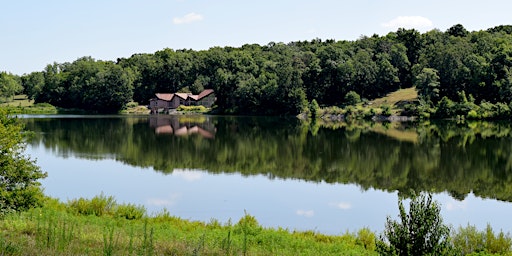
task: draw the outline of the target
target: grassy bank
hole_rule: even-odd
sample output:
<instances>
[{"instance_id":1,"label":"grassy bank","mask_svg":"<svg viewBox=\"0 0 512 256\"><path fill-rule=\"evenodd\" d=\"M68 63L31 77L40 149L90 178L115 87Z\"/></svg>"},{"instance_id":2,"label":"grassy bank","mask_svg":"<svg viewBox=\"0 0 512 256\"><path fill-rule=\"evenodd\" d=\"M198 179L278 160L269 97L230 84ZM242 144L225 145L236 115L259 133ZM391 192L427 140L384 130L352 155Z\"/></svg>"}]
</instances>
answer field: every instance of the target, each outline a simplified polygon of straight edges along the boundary
<instances>
[{"instance_id":1,"label":"grassy bank","mask_svg":"<svg viewBox=\"0 0 512 256\"><path fill-rule=\"evenodd\" d=\"M84 199L74 200L67 203L61 203L52 199L47 200L44 207L21 213L10 214L0 221L0 255L7 255L376 255L375 249L374 234L365 229L355 234L331 236L310 232L294 232L287 230L261 227L255 218L247 214L238 221L223 223L213 220L207 223L186 220L175 217L165 211L150 217L146 217L144 208L132 205L119 205L110 197L99 196L90 200Z\"/></svg>"},{"instance_id":2,"label":"grassy bank","mask_svg":"<svg viewBox=\"0 0 512 256\"><path fill-rule=\"evenodd\" d=\"M34 101L27 98L26 95L15 95L11 101L0 104L0 108L7 109L8 113L15 114L54 114L58 113L58 109L51 105L46 103L42 103L34 104Z\"/></svg>"}]
</instances>

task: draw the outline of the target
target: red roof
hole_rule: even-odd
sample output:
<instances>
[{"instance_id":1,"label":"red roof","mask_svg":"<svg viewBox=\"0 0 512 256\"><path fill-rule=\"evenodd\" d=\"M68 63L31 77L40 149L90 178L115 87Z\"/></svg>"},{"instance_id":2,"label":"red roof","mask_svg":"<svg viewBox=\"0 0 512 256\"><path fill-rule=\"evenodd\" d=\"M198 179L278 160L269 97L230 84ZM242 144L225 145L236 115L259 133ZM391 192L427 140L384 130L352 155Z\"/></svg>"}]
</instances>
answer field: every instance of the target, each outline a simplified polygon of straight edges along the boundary
<instances>
[{"instance_id":1,"label":"red roof","mask_svg":"<svg viewBox=\"0 0 512 256\"><path fill-rule=\"evenodd\" d=\"M174 95L175 94L165 93L156 93L156 97L159 99L167 101L171 101Z\"/></svg>"},{"instance_id":2,"label":"red roof","mask_svg":"<svg viewBox=\"0 0 512 256\"><path fill-rule=\"evenodd\" d=\"M202 91L198 96L196 100L199 100L209 95L215 91L212 89L206 89Z\"/></svg>"},{"instance_id":3,"label":"red roof","mask_svg":"<svg viewBox=\"0 0 512 256\"><path fill-rule=\"evenodd\" d=\"M157 98L163 100L167 101L171 101L172 99L175 95L185 100L188 98L190 98L197 101L215 92L214 91L213 89L205 89L207 90L203 90L199 95L193 95L189 93L173 93L175 94L167 93L157 93L155 94Z\"/></svg>"}]
</instances>

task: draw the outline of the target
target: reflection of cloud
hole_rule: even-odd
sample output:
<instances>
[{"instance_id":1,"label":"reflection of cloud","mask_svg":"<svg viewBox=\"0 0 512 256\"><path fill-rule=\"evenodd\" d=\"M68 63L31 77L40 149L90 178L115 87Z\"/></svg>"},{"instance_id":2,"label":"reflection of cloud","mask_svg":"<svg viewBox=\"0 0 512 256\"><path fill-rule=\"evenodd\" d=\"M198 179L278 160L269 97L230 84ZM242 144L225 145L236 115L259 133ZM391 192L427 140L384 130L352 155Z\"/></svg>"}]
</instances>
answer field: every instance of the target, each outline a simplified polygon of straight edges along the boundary
<instances>
[{"instance_id":1,"label":"reflection of cloud","mask_svg":"<svg viewBox=\"0 0 512 256\"><path fill-rule=\"evenodd\" d=\"M384 26L382 27L395 29L402 28L410 29L414 28L417 29L424 28L428 28L433 26L433 23L427 18L419 16L400 16L380 25Z\"/></svg>"},{"instance_id":2,"label":"reflection of cloud","mask_svg":"<svg viewBox=\"0 0 512 256\"><path fill-rule=\"evenodd\" d=\"M199 14L193 12L186 15L182 17L176 17L173 19L173 23L179 25L179 24L183 24L195 22L203 20L203 16Z\"/></svg>"},{"instance_id":3,"label":"reflection of cloud","mask_svg":"<svg viewBox=\"0 0 512 256\"><path fill-rule=\"evenodd\" d=\"M147 204L150 205L159 207L166 206L171 206L175 204L181 196L182 195L178 193L174 193L169 196L169 198L151 198L147 200Z\"/></svg>"},{"instance_id":4,"label":"reflection of cloud","mask_svg":"<svg viewBox=\"0 0 512 256\"><path fill-rule=\"evenodd\" d=\"M200 180L202 177L202 172L198 171L183 169L175 169L172 174L173 176L180 177L187 181L191 182L193 181Z\"/></svg>"},{"instance_id":5,"label":"reflection of cloud","mask_svg":"<svg viewBox=\"0 0 512 256\"><path fill-rule=\"evenodd\" d=\"M300 210L300 209L296 211L296 214L300 216L309 217L313 217L315 213L314 212L313 210Z\"/></svg>"},{"instance_id":6,"label":"reflection of cloud","mask_svg":"<svg viewBox=\"0 0 512 256\"><path fill-rule=\"evenodd\" d=\"M466 200L462 201L457 201L453 200L449 202L446 205L447 210L450 211L463 210L467 209L467 202Z\"/></svg>"},{"instance_id":7,"label":"reflection of cloud","mask_svg":"<svg viewBox=\"0 0 512 256\"><path fill-rule=\"evenodd\" d=\"M330 206L343 210L348 210L352 208L352 205L349 203L344 202L340 202L338 203L330 203Z\"/></svg>"}]
</instances>

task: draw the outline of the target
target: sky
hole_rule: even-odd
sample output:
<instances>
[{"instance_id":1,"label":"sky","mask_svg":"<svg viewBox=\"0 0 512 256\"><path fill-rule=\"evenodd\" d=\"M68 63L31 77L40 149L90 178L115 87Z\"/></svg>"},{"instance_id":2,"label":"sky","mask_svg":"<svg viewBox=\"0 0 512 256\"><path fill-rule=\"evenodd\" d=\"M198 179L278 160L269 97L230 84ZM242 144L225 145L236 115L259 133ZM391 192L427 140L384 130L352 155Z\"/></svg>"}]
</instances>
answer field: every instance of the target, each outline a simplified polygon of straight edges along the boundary
<instances>
[{"instance_id":1,"label":"sky","mask_svg":"<svg viewBox=\"0 0 512 256\"><path fill-rule=\"evenodd\" d=\"M469 31L483 30L500 25L512 25L512 0L421 0L261 0L257 1L227 0L61 0L18 0L14 1L0 0L0 70L20 75L43 70L47 64L70 62L84 56L90 56L98 60L113 60L139 53L152 53L166 48L204 50L218 46L240 47L245 44L255 44L265 45L271 42L281 42L285 43L315 39L356 40L362 36L383 35L401 28L413 28L423 33L435 29L444 31L456 24L461 24Z\"/></svg>"}]
</instances>

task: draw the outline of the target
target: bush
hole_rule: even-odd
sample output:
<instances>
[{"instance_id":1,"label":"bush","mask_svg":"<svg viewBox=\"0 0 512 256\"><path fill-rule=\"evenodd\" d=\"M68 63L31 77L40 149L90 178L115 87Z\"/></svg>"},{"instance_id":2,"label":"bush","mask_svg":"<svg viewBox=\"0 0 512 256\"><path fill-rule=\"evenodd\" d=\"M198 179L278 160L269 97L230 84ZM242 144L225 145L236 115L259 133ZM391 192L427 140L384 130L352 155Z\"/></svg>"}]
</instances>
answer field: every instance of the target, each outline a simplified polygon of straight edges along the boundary
<instances>
[{"instance_id":1,"label":"bush","mask_svg":"<svg viewBox=\"0 0 512 256\"><path fill-rule=\"evenodd\" d=\"M421 194L417 196L413 193L409 206L409 213L406 212L403 203L403 197L399 201L399 215L400 221L394 221L388 216L385 226L384 237L381 236L377 244L377 248L380 254L385 255L444 255L454 251L449 241L450 228L444 225L440 213L441 208L438 203L432 200L432 195Z\"/></svg>"},{"instance_id":2,"label":"bush","mask_svg":"<svg viewBox=\"0 0 512 256\"><path fill-rule=\"evenodd\" d=\"M106 197L103 193L101 195L93 197L92 199L86 199L82 198L71 200L68 204L72 212L83 215L91 215L102 216L108 214L112 214L112 210L116 204L114 197L110 196Z\"/></svg>"},{"instance_id":3,"label":"bush","mask_svg":"<svg viewBox=\"0 0 512 256\"><path fill-rule=\"evenodd\" d=\"M461 252L464 255L476 253L487 253L498 254L502 255L511 252L512 242L512 238L507 234L506 236L502 231L496 236L489 224L485 231L478 231L475 226L468 225L467 227L460 227L458 231L452 234L452 242L455 248Z\"/></svg>"},{"instance_id":4,"label":"bush","mask_svg":"<svg viewBox=\"0 0 512 256\"><path fill-rule=\"evenodd\" d=\"M115 208L115 212L114 214L116 217L123 218L130 220L134 220L141 219L146 214L146 210L145 207L141 206L137 206L133 204L122 204L124 205L119 205Z\"/></svg>"},{"instance_id":5,"label":"bush","mask_svg":"<svg viewBox=\"0 0 512 256\"><path fill-rule=\"evenodd\" d=\"M26 210L41 205L44 197L43 193L40 187L39 179L45 178L47 174L42 172L39 167L35 165L35 162L24 155L25 142L30 133L23 132L23 125L15 118L9 117L5 110L0 110L0 203L0 217L7 213Z\"/></svg>"},{"instance_id":6,"label":"bush","mask_svg":"<svg viewBox=\"0 0 512 256\"><path fill-rule=\"evenodd\" d=\"M320 108L316 100L314 98L309 105L309 111L311 115L311 116L314 120L318 115L318 111L319 113Z\"/></svg>"},{"instance_id":7,"label":"bush","mask_svg":"<svg viewBox=\"0 0 512 256\"><path fill-rule=\"evenodd\" d=\"M188 112L196 112L203 113L208 111L208 107L207 109L206 107L201 105L202 106L188 106L180 105L177 109L177 111Z\"/></svg>"},{"instance_id":8,"label":"bush","mask_svg":"<svg viewBox=\"0 0 512 256\"><path fill-rule=\"evenodd\" d=\"M380 113L384 116L391 116L392 114L391 106L387 104L381 106L382 110L382 113Z\"/></svg>"},{"instance_id":9,"label":"bush","mask_svg":"<svg viewBox=\"0 0 512 256\"><path fill-rule=\"evenodd\" d=\"M355 105L361 102L361 100L360 95L353 91L349 91L345 96L344 100L347 105Z\"/></svg>"}]
</instances>

